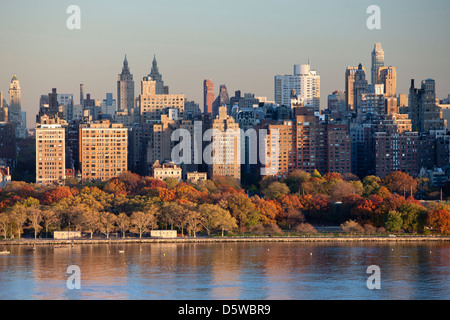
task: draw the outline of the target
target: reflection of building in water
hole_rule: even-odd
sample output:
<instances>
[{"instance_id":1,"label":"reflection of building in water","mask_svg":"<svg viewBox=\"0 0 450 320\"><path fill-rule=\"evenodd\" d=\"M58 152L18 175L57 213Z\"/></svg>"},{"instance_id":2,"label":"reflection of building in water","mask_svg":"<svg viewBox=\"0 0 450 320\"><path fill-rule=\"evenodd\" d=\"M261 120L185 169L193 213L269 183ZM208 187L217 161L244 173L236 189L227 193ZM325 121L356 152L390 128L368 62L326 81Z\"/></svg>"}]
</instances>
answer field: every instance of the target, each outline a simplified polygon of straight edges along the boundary
<instances>
[{"instance_id":1,"label":"reflection of building in water","mask_svg":"<svg viewBox=\"0 0 450 320\"><path fill-rule=\"evenodd\" d=\"M76 245L72 248L70 244L66 246L36 246L36 250L28 248L29 251L34 253L24 253L20 255L27 259L32 255L32 273L34 297L40 299L83 298L95 297L97 299L106 299L117 298L117 287L126 287L129 268L129 257L119 253L119 245ZM69 290L66 285L70 275L66 272L70 265L75 265L79 267L81 271L81 286L82 290ZM122 296L126 291L120 291L120 299L127 299L127 296ZM27 265L31 262L23 262Z\"/></svg>"},{"instance_id":2,"label":"reflection of building in water","mask_svg":"<svg viewBox=\"0 0 450 320\"><path fill-rule=\"evenodd\" d=\"M242 283L241 279L242 275L240 267L241 259L240 261L239 244L231 244L223 243L221 244L216 244L211 256L211 294L210 299L239 299L242 292Z\"/></svg>"}]
</instances>

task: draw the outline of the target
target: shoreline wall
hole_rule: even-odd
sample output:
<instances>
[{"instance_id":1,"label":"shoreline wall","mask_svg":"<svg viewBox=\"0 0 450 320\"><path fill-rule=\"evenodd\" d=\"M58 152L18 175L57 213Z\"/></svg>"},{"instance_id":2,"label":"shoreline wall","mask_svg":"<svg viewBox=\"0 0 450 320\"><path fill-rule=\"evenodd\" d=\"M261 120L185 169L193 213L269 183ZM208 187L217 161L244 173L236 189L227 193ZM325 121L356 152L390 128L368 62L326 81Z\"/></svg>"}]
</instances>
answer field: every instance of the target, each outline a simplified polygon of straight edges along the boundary
<instances>
[{"instance_id":1,"label":"shoreline wall","mask_svg":"<svg viewBox=\"0 0 450 320\"><path fill-rule=\"evenodd\" d=\"M404 237L399 236L395 237L309 237L257 238L246 237L226 238L194 238L160 239L119 239L109 240L105 239L97 240L84 240L80 239L68 240L1 240L0 245L5 246L24 246L63 245L81 245L104 244L141 244L164 243L174 243L178 244L193 243L226 243L249 242L293 243L294 242L443 242L450 241L450 237Z\"/></svg>"}]
</instances>

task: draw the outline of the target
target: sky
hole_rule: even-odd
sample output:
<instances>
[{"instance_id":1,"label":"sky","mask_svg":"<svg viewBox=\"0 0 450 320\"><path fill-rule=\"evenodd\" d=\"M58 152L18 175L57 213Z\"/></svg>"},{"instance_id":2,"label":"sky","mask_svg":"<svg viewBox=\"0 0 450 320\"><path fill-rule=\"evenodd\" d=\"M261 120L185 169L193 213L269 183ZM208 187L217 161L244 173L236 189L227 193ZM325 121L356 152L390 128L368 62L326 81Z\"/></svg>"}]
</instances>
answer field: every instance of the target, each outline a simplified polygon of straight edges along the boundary
<instances>
[{"instance_id":1,"label":"sky","mask_svg":"<svg viewBox=\"0 0 450 320\"><path fill-rule=\"evenodd\" d=\"M74 94L75 103L79 103L79 85L83 82L86 92L96 99L104 99L108 91L117 96L117 80L126 53L135 80L136 96L140 93L140 80L150 72L153 58L156 54L160 71L172 94L182 93L203 106L203 79L213 79L217 96L220 85L225 84L231 97L236 90L274 99L274 75L293 74L293 65L306 63L310 59L312 68L321 76L321 107L326 107L327 96L336 90L344 90L345 67L362 63L370 77L371 52L375 43L381 42L385 53L385 66L396 66L398 93L408 93L411 78L416 80L416 87L423 80L431 78L436 80L438 98L442 99L450 94L450 44L448 40L450 4L449 0L369 0L221 0L70 0L22 0L8 1L2 0L0 4L0 89L7 98L10 81L16 72L22 88L22 109L27 112L27 127L33 128L41 94L49 94L54 87L59 93ZM79 5L81 12L81 30L69 30L66 25L67 9L71 5ZM369 5L378 5L381 10L381 30L368 30L366 22L371 15L366 12Z\"/></svg>"}]
</instances>

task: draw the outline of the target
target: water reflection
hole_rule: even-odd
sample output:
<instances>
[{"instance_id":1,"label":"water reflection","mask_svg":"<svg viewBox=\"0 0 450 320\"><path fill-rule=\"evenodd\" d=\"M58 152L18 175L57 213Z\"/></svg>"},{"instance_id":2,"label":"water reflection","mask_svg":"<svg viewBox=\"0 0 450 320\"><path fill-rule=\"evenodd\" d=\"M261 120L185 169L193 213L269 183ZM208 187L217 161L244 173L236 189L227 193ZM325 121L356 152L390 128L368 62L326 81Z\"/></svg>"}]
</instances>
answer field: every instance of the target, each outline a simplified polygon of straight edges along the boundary
<instances>
[{"instance_id":1,"label":"water reflection","mask_svg":"<svg viewBox=\"0 0 450 320\"><path fill-rule=\"evenodd\" d=\"M0 299L185 299L189 300L214 299L259 299L405 299L450 299L450 243L357 244L337 243L228 243L206 244L112 244L106 245L92 245L56 247L50 246L24 247L10 247L0 248L11 252L10 256L0 256ZM366 288L367 268L371 265L380 265L382 278L382 289L372 291ZM69 290L66 285L68 277L67 267L75 264L81 268L81 290Z\"/></svg>"}]
</instances>

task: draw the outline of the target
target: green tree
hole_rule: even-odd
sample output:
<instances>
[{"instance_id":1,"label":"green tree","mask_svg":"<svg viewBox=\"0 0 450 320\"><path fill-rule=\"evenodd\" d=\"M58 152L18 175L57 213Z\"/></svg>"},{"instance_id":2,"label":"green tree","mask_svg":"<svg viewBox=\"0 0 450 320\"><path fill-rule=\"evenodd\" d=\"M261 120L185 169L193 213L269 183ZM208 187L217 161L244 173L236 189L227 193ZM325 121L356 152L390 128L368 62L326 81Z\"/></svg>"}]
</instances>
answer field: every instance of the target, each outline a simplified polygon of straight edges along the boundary
<instances>
[{"instance_id":1,"label":"green tree","mask_svg":"<svg viewBox=\"0 0 450 320\"><path fill-rule=\"evenodd\" d=\"M265 197L269 199L277 199L283 195L286 195L290 193L290 190L286 184L276 181L277 182L273 182L263 189L262 192Z\"/></svg>"},{"instance_id":2,"label":"green tree","mask_svg":"<svg viewBox=\"0 0 450 320\"><path fill-rule=\"evenodd\" d=\"M407 203L399 208L398 210L401 215L403 222L402 229L408 232L416 232L419 230L424 228L426 221L427 214L427 210L422 206L415 203Z\"/></svg>"},{"instance_id":3,"label":"green tree","mask_svg":"<svg viewBox=\"0 0 450 320\"><path fill-rule=\"evenodd\" d=\"M396 232L400 230L402 228L403 224L403 220L400 213L396 211L391 211L386 215L385 226L386 230L392 232Z\"/></svg>"}]
</instances>

